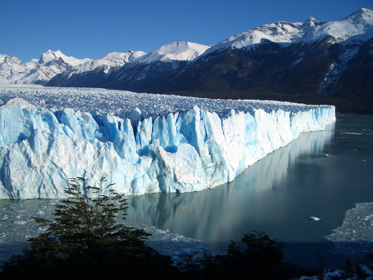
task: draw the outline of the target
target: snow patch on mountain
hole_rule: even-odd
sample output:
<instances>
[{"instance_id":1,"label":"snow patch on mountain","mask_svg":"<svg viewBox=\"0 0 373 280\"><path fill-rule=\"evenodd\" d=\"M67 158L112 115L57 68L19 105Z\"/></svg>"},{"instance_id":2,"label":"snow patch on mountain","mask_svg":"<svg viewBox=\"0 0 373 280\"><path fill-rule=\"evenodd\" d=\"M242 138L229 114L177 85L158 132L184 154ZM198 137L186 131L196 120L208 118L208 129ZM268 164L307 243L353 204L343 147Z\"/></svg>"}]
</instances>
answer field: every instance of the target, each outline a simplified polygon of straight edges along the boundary
<instances>
[{"instance_id":1,"label":"snow patch on mountain","mask_svg":"<svg viewBox=\"0 0 373 280\"><path fill-rule=\"evenodd\" d=\"M327 22L319 23L303 35L302 41L318 40L326 37L331 36L335 38L337 42L343 42L349 39L353 38L354 40L365 41L373 37L373 10L363 8L359 10L353 14L339 21Z\"/></svg>"},{"instance_id":2,"label":"snow patch on mountain","mask_svg":"<svg viewBox=\"0 0 373 280\"><path fill-rule=\"evenodd\" d=\"M137 60L136 59L136 63L149 63L157 61L167 62L176 61L190 61L201 55L203 53L210 47L208 46L190 42L182 41L184 42L174 42L163 46L145 55Z\"/></svg>"}]
</instances>

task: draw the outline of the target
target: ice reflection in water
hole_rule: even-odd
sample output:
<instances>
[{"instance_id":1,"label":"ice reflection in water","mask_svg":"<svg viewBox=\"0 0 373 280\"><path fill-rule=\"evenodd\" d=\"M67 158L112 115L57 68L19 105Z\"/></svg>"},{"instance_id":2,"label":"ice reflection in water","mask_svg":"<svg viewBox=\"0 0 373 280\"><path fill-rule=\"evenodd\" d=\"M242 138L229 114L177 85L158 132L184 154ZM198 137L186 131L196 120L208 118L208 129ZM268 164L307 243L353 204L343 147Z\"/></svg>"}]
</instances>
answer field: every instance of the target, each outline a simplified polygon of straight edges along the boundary
<instances>
[{"instance_id":1,"label":"ice reflection in water","mask_svg":"<svg viewBox=\"0 0 373 280\"><path fill-rule=\"evenodd\" d=\"M252 166L231 183L206 191L196 193L176 194L153 194L129 198L128 223L133 226L143 228L153 234L150 244L164 253L175 254L203 248L211 249L207 244L202 245L197 239L214 245L218 242L239 238L243 232L239 227L247 221L255 222L259 224L269 218L259 214L262 207L267 208L269 204L261 194L269 190L273 190L275 183L285 179L288 168L300 157L322 156L323 146L332 138L333 130L331 126L327 131L302 134L300 138L282 149L276 151ZM38 235L41 229L30 217L35 216L51 219L57 200L0 200L0 263L13 254L20 253L28 238ZM271 216L281 220L281 210ZM256 229L261 229L257 226L252 227Z\"/></svg>"},{"instance_id":2,"label":"ice reflection in water","mask_svg":"<svg viewBox=\"0 0 373 280\"><path fill-rule=\"evenodd\" d=\"M330 126L324 131L302 134L300 138L285 147L274 152L252 166L230 183L206 191L180 194L150 194L131 198L129 213L130 219L137 219L160 228L170 230L211 244L218 245L233 240L237 240L245 233L252 230L262 230L286 241L310 241L314 235L307 233L309 223L304 219L314 213L295 209L299 205L290 200L291 205L287 206L289 197L286 188L287 173L299 159L314 158L324 158L324 146L329 144L334 133L334 126ZM289 234L290 231L300 231L297 221L304 225L301 234Z\"/></svg>"}]
</instances>

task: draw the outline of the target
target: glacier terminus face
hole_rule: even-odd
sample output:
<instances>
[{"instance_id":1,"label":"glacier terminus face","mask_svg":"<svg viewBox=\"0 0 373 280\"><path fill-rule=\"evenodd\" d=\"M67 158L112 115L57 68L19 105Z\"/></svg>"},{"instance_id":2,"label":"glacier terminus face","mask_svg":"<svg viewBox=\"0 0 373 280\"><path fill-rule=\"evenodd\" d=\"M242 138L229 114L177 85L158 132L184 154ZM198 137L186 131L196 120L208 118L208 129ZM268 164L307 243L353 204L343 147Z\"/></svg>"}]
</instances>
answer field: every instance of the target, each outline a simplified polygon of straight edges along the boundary
<instances>
[{"instance_id":1,"label":"glacier terminus face","mask_svg":"<svg viewBox=\"0 0 373 280\"><path fill-rule=\"evenodd\" d=\"M88 179L87 185L95 185L101 177L106 177L109 183L114 183L115 190L126 195L136 195L158 192L187 192L204 190L231 181L246 168L273 151L288 144L303 132L321 130L335 121L335 108L331 106L315 106L289 103L240 100L215 100L92 89L69 89L34 87L29 88L1 87L0 92L0 174L0 199L65 198L64 189L68 187L69 178L83 177Z\"/></svg>"}]
</instances>

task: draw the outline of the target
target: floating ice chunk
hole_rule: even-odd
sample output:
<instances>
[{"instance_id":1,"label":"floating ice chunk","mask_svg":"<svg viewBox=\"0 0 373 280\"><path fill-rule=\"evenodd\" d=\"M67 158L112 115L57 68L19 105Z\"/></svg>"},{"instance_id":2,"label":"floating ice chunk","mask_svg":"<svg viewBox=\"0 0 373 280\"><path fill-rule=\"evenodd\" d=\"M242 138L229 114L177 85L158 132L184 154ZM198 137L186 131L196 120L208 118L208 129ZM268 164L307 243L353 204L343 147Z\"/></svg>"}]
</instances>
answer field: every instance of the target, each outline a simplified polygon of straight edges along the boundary
<instances>
[{"instance_id":1,"label":"floating ice chunk","mask_svg":"<svg viewBox=\"0 0 373 280\"><path fill-rule=\"evenodd\" d=\"M346 211L345 217L342 225L333 230L331 234L325 237L329 240L335 242L336 251L343 254L352 255L363 255L373 250L373 244L372 246L373 236L372 234L373 230L373 205L372 201L367 203L357 203L355 208L350 209Z\"/></svg>"},{"instance_id":2,"label":"floating ice chunk","mask_svg":"<svg viewBox=\"0 0 373 280\"><path fill-rule=\"evenodd\" d=\"M14 224L19 225L23 225L27 224L27 221L15 221Z\"/></svg>"}]
</instances>

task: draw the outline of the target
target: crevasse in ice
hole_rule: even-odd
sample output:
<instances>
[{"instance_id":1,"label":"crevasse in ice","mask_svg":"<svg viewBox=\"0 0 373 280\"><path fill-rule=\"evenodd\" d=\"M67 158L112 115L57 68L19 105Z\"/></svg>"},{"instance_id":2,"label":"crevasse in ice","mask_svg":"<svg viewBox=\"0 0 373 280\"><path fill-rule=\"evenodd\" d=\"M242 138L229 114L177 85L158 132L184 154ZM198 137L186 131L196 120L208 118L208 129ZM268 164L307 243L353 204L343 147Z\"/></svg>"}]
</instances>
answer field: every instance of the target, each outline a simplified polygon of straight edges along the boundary
<instances>
[{"instance_id":1,"label":"crevasse in ice","mask_svg":"<svg viewBox=\"0 0 373 280\"><path fill-rule=\"evenodd\" d=\"M335 121L335 108L331 106L305 106L301 108L287 104L282 107L276 103L272 110L257 108L245 111L233 110L225 114L220 114L201 109L197 105L185 111L174 112L153 118L145 118L135 121L108 113L87 113L67 108L63 109L49 109L36 106L20 99L12 99L0 107L0 199L61 198L65 196L64 189L68 187L69 179L78 176L88 178L87 184L94 185L102 177L106 177L109 183L115 183L114 187L118 192L129 195L136 195L155 192L187 192L204 190L231 181L248 166L275 150L286 145L304 132L324 129L326 125Z\"/></svg>"}]
</instances>

